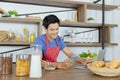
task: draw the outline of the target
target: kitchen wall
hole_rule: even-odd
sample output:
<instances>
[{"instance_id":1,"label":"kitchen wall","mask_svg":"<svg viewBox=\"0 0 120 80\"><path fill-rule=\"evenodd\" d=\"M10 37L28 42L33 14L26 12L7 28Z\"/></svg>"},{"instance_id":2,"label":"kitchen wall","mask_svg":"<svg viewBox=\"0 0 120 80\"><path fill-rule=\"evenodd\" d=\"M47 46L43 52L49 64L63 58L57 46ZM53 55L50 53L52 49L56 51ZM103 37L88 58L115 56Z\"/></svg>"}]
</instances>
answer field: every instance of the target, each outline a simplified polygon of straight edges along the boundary
<instances>
[{"instance_id":1,"label":"kitchen wall","mask_svg":"<svg viewBox=\"0 0 120 80\"><path fill-rule=\"evenodd\" d=\"M120 49L119 50L120 46L120 38L118 34L120 28L119 29L120 23L120 8L112 11L110 11L105 13L105 18L106 16L105 21L107 23L114 23L119 25L118 27L111 29L111 42L119 43L118 44L118 46L113 46L105 47L105 48L107 51L105 57L106 60L111 60L112 58L116 58L120 60L120 53L119 55ZM6 3L0 2L0 8L2 8L7 11L11 10L15 10L18 11L19 14L32 13L30 12L34 13L39 12L54 11L63 10L68 10L68 8L63 8L49 7L41 6L20 4L10 3ZM32 26L36 26L35 24L29 25L31 24L18 24L16 23L12 24L8 23L4 23L0 22L0 30L10 30L12 26L12 31L18 32L17 31L18 27L19 29L19 33L23 34L23 28L26 27L29 31L34 30L36 30L37 29ZM77 55L78 55L83 51L91 50L89 51L93 52L97 52L98 53L101 48L102 47L69 47L71 51L75 53ZM74 11L68 11L68 12L52 13L56 15L63 21L67 19L70 19L72 22L74 19ZM95 22L100 23L101 23L101 11L90 10L86 11L88 12L88 16L86 17L91 17L91 16L95 18ZM1 51L0 52L1 52L14 49L18 48L22 48L20 47L8 46L0 46L0 50L3 50ZM64 27L60 28L60 30L59 35L61 36L65 34L67 30L71 30L71 28L62 28ZM106 4L117 4L117 6L119 1L120 4L120 1L118 0L106 0ZM58 59L58 61L62 61L67 58L66 57L61 51ZM15 52L13 52L13 54L30 53L31 50L29 49L27 50ZM39 15L31 15L33 16L37 16L41 18L42 19L47 15L49 14L41 14ZM94 35L93 40L97 42L98 41L96 37L99 37L96 35ZM76 29L76 28L73 30L80 31L84 31L84 29ZM86 0L89 2L93 2L93 0ZM84 0L76 0L79 1L86 1ZM93 33L94 34L96 34L97 32L97 31ZM77 42L79 38L78 39L76 38ZM118 1L118 2L114 2L114 1ZM19 17L23 17L25 16L21 16ZM4 28L1 26L5 26ZM70 41L68 40L64 39L67 41ZM79 37L78 34L77 37ZM22 47L24 47L23 45ZM15 58L15 54L14 57ZM15 61L15 59L13 60ZM44 34L44 31L43 32Z\"/></svg>"}]
</instances>

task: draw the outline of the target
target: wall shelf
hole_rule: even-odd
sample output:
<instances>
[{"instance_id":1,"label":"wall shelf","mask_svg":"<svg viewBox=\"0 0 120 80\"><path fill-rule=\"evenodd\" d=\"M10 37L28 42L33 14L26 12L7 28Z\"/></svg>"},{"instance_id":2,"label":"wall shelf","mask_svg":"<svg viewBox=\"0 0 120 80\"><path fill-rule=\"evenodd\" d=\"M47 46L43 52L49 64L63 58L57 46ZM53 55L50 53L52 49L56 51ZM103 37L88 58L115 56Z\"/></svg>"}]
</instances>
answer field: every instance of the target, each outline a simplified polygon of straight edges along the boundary
<instances>
[{"instance_id":1,"label":"wall shelf","mask_svg":"<svg viewBox=\"0 0 120 80\"><path fill-rule=\"evenodd\" d=\"M19 18L15 17L17 18L5 17L0 17L0 22L12 22L25 23L40 23L42 21L39 19L34 19L30 18L32 19L28 18L30 19L24 18Z\"/></svg>"},{"instance_id":2,"label":"wall shelf","mask_svg":"<svg viewBox=\"0 0 120 80\"><path fill-rule=\"evenodd\" d=\"M79 43L81 42L72 43L66 42L66 45L69 46L82 46L80 47L85 46L92 46L90 47L100 46L103 44L95 42L93 43ZM118 45L117 43L105 43L105 46L109 46Z\"/></svg>"},{"instance_id":3,"label":"wall shelf","mask_svg":"<svg viewBox=\"0 0 120 80\"><path fill-rule=\"evenodd\" d=\"M29 46L33 44L34 43L24 42L0 42L0 46ZM85 46L94 46L92 47L97 46L101 46L103 44L95 42L91 43L82 43L78 42L74 43L66 42L64 43L68 46L82 46L80 47ZM117 43L105 43L105 46L109 46L118 45Z\"/></svg>"},{"instance_id":4,"label":"wall shelf","mask_svg":"<svg viewBox=\"0 0 120 80\"><path fill-rule=\"evenodd\" d=\"M63 20L60 24L61 26L70 27L77 27L90 28L99 28L103 25L100 23L91 23L77 22L63 22ZM117 27L119 25L115 24L105 24L105 27L109 27L107 26L112 27Z\"/></svg>"},{"instance_id":5,"label":"wall shelf","mask_svg":"<svg viewBox=\"0 0 120 80\"><path fill-rule=\"evenodd\" d=\"M46 6L60 7L73 8L77 8L82 5L87 5L88 10L89 9L100 10L102 9L101 4L97 4L84 2L73 1L65 0L33 0L35 1L31 0L1 0L4 2L20 3L27 4L41 5ZM106 11L112 10L118 7L114 5L106 5L105 8Z\"/></svg>"},{"instance_id":6,"label":"wall shelf","mask_svg":"<svg viewBox=\"0 0 120 80\"><path fill-rule=\"evenodd\" d=\"M102 24L98 23L91 23L77 22L69 22L61 21L60 24L62 26L64 26L68 27L66 26L71 27L82 27L86 28L84 27L89 28L93 28L91 27L96 28L98 28L102 26ZM12 22L25 23L38 23L42 22L42 20L38 18L39 19L34 19L30 18L32 19L22 18L10 18L0 17L0 22ZM116 27L119 25L115 24L105 24L106 28L108 26L112 27Z\"/></svg>"},{"instance_id":7,"label":"wall shelf","mask_svg":"<svg viewBox=\"0 0 120 80\"><path fill-rule=\"evenodd\" d=\"M25 42L0 42L0 46L28 46L32 44L33 43Z\"/></svg>"}]
</instances>

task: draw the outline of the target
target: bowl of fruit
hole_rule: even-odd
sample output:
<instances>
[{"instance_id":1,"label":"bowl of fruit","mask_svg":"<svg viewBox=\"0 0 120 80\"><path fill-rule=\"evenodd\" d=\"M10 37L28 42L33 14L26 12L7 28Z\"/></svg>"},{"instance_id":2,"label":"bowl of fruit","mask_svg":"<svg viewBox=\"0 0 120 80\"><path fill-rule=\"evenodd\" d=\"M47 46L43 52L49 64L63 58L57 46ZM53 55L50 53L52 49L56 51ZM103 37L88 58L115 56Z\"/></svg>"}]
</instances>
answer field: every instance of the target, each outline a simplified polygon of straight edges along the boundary
<instances>
[{"instance_id":1,"label":"bowl of fruit","mask_svg":"<svg viewBox=\"0 0 120 80\"><path fill-rule=\"evenodd\" d=\"M79 54L80 57L87 60L94 61L95 61L97 57L97 53L95 52L93 52L93 53L88 50L89 51L85 51Z\"/></svg>"}]
</instances>

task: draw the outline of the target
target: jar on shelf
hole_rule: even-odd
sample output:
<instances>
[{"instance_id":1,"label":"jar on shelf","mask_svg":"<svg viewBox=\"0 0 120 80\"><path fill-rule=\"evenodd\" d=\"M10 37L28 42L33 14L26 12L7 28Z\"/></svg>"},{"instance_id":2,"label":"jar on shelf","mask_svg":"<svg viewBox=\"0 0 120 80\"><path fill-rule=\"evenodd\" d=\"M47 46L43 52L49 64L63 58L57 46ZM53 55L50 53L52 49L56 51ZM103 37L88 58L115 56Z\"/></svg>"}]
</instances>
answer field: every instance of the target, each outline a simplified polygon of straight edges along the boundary
<instances>
[{"instance_id":1,"label":"jar on shelf","mask_svg":"<svg viewBox=\"0 0 120 80\"><path fill-rule=\"evenodd\" d=\"M28 76L29 75L30 63L30 55L28 54L20 54L16 55L16 76Z\"/></svg>"},{"instance_id":2,"label":"jar on shelf","mask_svg":"<svg viewBox=\"0 0 120 80\"><path fill-rule=\"evenodd\" d=\"M12 54L0 54L0 74L12 74Z\"/></svg>"},{"instance_id":3,"label":"jar on shelf","mask_svg":"<svg viewBox=\"0 0 120 80\"><path fill-rule=\"evenodd\" d=\"M35 38L35 34L33 33L31 33L30 36L30 42L33 43Z\"/></svg>"},{"instance_id":4,"label":"jar on shelf","mask_svg":"<svg viewBox=\"0 0 120 80\"><path fill-rule=\"evenodd\" d=\"M27 37L28 33L27 28L24 28L23 31L24 35L23 36L23 42L28 42L28 35Z\"/></svg>"}]
</instances>

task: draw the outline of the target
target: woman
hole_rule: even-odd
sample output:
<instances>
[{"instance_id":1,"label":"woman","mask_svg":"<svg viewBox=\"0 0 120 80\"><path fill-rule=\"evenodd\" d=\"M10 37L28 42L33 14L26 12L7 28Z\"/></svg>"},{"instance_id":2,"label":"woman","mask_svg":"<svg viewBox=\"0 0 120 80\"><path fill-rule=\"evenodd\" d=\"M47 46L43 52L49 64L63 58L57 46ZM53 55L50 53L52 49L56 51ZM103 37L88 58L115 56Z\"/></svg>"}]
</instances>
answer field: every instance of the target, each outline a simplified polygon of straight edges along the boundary
<instances>
[{"instance_id":1,"label":"woman","mask_svg":"<svg viewBox=\"0 0 120 80\"><path fill-rule=\"evenodd\" d=\"M51 62L52 64L52 66L56 67L54 68L66 69L70 67L73 63L73 61L69 59L67 59L63 62L57 62L57 58L60 51L61 50L63 51L65 55L66 55L70 58L76 55L74 54L67 48L65 44L59 36L58 37L59 27L60 22L59 19L54 15L49 15L45 17L43 21L43 25L45 28L46 34L44 34L36 38L34 44L37 45L35 44L40 45L38 44L42 45L42 59L43 67L45 66L44 64L48 62ZM87 62L79 57L75 60L75 61L85 65L87 64Z\"/></svg>"}]
</instances>

